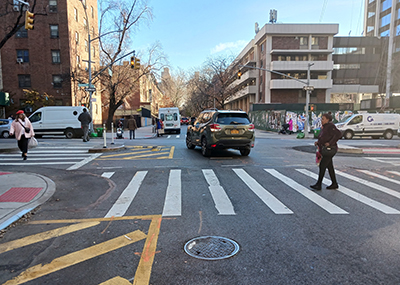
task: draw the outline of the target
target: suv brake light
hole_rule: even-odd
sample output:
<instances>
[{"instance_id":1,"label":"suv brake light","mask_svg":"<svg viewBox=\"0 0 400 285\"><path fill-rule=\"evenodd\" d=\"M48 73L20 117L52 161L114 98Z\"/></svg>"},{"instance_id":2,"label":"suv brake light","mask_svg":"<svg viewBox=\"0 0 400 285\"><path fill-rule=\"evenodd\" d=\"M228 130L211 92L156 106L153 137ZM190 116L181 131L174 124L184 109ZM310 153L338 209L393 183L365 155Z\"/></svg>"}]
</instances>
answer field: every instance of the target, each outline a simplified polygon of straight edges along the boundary
<instances>
[{"instance_id":1,"label":"suv brake light","mask_svg":"<svg viewBox=\"0 0 400 285\"><path fill-rule=\"evenodd\" d=\"M210 125L210 129L212 132L216 132L221 131L220 125L218 124L212 124Z\"/></svg>"},{"instance_id":2,"label":"suv brake light","mask_svg":"<svg viewBox=\"0 0 400 285\"><path fill-rule=\"evenodd\" d=\"M255 129L255 128L254 124L250 124L249 127L248 131L249 130L250 131L254 131Z\"/></svg>"}]
</instances>

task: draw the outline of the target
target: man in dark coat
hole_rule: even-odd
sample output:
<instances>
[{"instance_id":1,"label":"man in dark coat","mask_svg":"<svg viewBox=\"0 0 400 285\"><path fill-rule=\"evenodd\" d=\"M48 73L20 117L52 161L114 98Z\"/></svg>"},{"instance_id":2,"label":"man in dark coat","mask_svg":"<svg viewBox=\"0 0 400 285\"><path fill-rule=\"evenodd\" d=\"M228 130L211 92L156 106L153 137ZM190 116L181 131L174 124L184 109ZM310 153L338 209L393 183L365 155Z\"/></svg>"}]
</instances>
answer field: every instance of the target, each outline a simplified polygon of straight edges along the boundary
<instances>
[{"instance_id":1,"label":"man in dark coat","mask_svg":"<svg viewBox=\"0 0 400 285\"><path fill-rule=\"evenodd\" d=\"M132 116L128 119L127 123L127 127L129 130L130 135L130 139L135 139L135 131L137 128L136 119L135 121L134 116Z\"/></svg>"},{"instance_id":2,"label":"man in dark coat","mask_svg":"<svg viewBox=\"0 0 400 285\"><path fill-rule=\"evenodd\" d=\"M89 124L91 123L92 119L86 108L84 108L82 113L79 115L78 119L81 123L81 126L83 130L83 142L86 142L90 140L89 135Z\"/></svg>"}]
</instances>

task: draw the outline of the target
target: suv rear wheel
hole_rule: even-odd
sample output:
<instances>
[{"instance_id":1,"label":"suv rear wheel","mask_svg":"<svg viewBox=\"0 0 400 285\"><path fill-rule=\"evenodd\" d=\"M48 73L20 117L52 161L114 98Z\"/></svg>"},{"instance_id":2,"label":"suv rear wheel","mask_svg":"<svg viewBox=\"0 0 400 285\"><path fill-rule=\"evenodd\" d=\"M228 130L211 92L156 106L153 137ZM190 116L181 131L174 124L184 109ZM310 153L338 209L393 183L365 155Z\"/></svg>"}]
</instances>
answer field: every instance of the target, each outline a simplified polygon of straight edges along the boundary
<instances>
[{"instance_id":1,"label":"suv rear wheel","mask_svg":"<svg viewBox=\"0 0 400 285\"><path fill-rule=\"evenodd\" d=\"M191 136L190 134L187 134L186 139L186 145L188 149L194 149L195 147L196 146L192 143Z\"/></svg>"},{"instance_id":2,"label":"suv rear wheel","mask_svg":"<svg viewBox=\"0 0 400 285\"><path fill-rule=\"evenodd\" d=\"M207 141L205 137L203 137L201 143L201 151L203 156L208 157L211 155L211 148L210 150L207 146Z\"/></svg>"},{"instance_id":3,"label":"suv rear wheel","mask_svg":"<svg viewBox=\"0 0 400 285\"><path fill-rule=\"evenodd\" d=\"M248 147L244 148L241 148L240 151L241 155L244 156L248 156L250 153L250 148Z\"/></svg>"}]
</instances>

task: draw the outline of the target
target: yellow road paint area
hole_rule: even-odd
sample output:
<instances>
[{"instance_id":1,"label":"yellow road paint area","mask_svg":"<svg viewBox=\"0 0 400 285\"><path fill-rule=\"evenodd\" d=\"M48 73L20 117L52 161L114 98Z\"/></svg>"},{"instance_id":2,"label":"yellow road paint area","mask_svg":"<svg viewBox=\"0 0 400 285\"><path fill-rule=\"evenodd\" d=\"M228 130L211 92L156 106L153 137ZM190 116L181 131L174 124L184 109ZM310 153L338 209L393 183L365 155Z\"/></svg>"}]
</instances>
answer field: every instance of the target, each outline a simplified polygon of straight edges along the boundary
<instances>
[{"instance_id":1,"label":"yellow road paint area","mask_svg":"<svg viewBox=\"0 0 400 285\"><path fill-rule=\"evenodd\" d=\"M29 236L13 241L2 244L0 244L0 253L2 253L22 247L26 246L46 240L64 235L81 230L95 226L101 223L99 222L90 222L86 223L81 223L59 228L52 230Z\"/></svg>"},{"instance_id":2,"label":"yellow road paint area","mask_svg":"<svg viewBox=\"0 0 400 285\"><path fill-rule=\"evenodd\" d=\"M132 285L132 283L125 279L119 276L117 277L115 277L105 282L98 284L101 285Z\"/></svg>"},{"instance_id":3,"label":"yellow road paint area","mask_svg":"<svg viewBox=\"0 0 400 285\"><path fill-rule=\"evenodd\" d=\"M102 155L95 160L132 160L139 159L137 160L144 159L172 159L175 148L174 146L150 146L148 147L127 147L129 151L121 153L106 155Z\"/></svg>"},{"instance_id":4,"label":"yellow road paint area","mask_svg":"<svg viewBox=\"0 0 400 285\"><path fill-rule=\"evenodd\" d=\"M44 265L40 264L32 267L23 272L18 276L4 283L4 285L15 284L19 284L24 283L65 268L82 262L114 250L118 249L146 238L146 234L145 234L139 230L135 231L127 234L96 245L90 247L55 259L51 262Z\"/></svg>"}]
</instances>

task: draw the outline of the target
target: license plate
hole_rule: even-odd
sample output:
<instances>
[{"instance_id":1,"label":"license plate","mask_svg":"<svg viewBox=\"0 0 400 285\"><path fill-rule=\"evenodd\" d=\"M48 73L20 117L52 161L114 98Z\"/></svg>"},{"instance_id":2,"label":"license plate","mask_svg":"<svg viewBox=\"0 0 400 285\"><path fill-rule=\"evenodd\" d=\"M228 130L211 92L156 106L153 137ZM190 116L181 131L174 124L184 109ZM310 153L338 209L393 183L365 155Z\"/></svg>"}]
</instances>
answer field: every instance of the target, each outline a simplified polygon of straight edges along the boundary
<instances>
[{"instance_id":1,"label":"license plate","mask_svg":"<svg viewBox=\"0 0 400 285\"><path fill-rule=\"evenodd\" d=\"M239 134L239 130L231 130L231 134Z\"/></svg>"}]
</instances>

